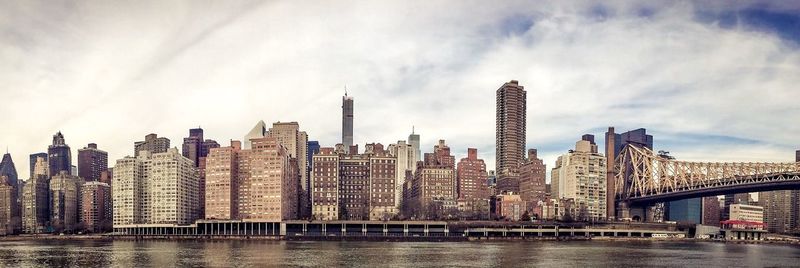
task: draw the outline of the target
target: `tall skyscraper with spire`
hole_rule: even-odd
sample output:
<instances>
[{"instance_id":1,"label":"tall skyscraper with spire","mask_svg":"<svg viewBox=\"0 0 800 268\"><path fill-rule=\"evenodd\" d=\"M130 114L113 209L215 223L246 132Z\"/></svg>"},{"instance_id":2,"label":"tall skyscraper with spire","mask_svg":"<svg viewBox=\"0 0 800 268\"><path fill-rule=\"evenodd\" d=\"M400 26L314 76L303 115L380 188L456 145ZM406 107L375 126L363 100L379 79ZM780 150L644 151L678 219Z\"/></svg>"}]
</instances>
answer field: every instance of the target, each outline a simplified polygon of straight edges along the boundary
<instances>
[{"instance_id":1,"label":"tall skyscraper with spire","mask_svg":"<svg viewBox=\"0 0 800 268\"><path fill-rule=\"evenodd\" d=\"M500 87L496 92L496 154L497 190L499 194L505 191L519 192L519 167L525 158L526 136L526 92L523 86L519 85L517 80L511 80Z\"/></svg>"},{"instance_id":2,"label":"tall skyscraper with spire","mask_svg":"<svg viewBox=\"0 0 800 268\"><path fill-rule=\"evenodd\" d=\"M413 160L409 161L411 162L410 169L412 173L416 172L416 166L417 168L416 162L421 160L423 158L422 157L420 149L420 135L415 133L415 129L412 125L412 133L411 133L408 138L410 146L411 145L413 153L413 156L409 156L409 158Z\"/></svg>"},{"instance_id":3,"label":"tall skyscraper with spire","mask_svg":"<svg viewBox=\"0 0 800 268\"><path fill-rule=\"evenodd\" d=\"M346 91L343 97L342 108L342 143L346 149L353 145L353 108L354 102L353 97L349 96Z\"/></svg>"},{"instance_id":4,"label":"tall skyscraper with spire","mask_svg":"<svg viewBox=\"0 0 800 268\"><path fill-rule=\"evenodd\" d=\"M48 148L48 156L49 172L49 176L53 176L57 174L61 171L65 171L70 174L72 168L71 155L71 151L69 146L65 142L63 134L59 131L53 136L53 140L52 144Z\"/></svg>"}]
</instances>

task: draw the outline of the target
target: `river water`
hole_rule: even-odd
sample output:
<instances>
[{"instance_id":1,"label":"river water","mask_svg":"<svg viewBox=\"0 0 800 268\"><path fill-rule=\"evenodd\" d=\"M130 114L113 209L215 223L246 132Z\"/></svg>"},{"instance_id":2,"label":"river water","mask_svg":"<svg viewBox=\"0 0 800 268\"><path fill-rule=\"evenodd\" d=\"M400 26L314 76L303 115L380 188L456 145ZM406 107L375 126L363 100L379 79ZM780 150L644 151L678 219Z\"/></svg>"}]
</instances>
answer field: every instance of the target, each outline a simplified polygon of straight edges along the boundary
<instances>
[{"instance_id":1,"label":"river water","mask_svg":"<svg viewBox=\"0 0 800 268\"><path fill-rule=\"evenodd\" d=\"M754 245L701 242L634 241L571 241L457 242L316 242L266 241L243 241L239 240L219 241L148 241L48 240L33 240L29 241L0 241L0 266L5 267L269 267L273 266L290 267L320 266L327 267L643 267L800 267L800 247L785 245Z\"/></svg>"}]
</instances>

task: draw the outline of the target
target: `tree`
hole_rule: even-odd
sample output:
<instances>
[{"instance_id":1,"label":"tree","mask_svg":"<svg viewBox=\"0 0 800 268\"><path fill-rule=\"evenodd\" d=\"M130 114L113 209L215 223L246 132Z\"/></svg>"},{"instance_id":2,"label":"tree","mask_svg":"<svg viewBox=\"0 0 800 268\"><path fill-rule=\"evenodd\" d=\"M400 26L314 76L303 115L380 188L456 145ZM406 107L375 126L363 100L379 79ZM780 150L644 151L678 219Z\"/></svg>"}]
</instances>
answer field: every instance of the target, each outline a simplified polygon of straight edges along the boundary
<instances>
[{"instance_id":1,"label":"tree","mask_svg":"<svg viewBox=\"0 0 800 268\"><path fill-rule=\"evenodd\" d=\"M529 211L525 211L520 218L520 221L531 221L531 218L528 212Z\"/></svg>"}]
</instances>

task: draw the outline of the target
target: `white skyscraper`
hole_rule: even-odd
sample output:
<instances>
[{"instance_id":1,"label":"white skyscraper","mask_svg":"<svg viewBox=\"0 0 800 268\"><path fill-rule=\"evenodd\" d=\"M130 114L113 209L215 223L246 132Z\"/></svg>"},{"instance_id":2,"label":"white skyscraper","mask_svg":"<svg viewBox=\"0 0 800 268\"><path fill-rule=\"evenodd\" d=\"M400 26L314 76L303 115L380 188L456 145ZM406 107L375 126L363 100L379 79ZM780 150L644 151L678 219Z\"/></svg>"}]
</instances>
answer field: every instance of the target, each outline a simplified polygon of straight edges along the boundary
<instances>
[{"instance_id":1,"label":"white skyscraper","mask_svg":"<svg viewBox=\"0 0 800 268\"><path fill-rule=\"evenodd\" d=\"M267 133L267 128L265 122L261 120L244 136L243 143L243 148L241 149L251 149L252 144L251 143L251 139L254 139L266 137Z\"/></svg>"}]
</instances>

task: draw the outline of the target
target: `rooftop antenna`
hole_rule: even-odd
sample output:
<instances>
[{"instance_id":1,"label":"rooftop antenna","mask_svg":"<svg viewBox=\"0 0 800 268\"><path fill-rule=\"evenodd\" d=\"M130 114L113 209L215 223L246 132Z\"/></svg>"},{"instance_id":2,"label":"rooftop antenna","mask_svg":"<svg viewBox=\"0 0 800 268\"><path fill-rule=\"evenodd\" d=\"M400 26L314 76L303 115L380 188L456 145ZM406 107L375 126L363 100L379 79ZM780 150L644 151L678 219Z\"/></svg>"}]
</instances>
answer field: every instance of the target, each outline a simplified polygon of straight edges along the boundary
<instances>
[{"instance_id":1,"label":"rooftop antenna","mask_svg":"<svg viewBox=\"0 0 800 268\"><path fill-rule=\"evenodd\" d=\"M346 83L344 87L345 92L345 96L349 95L347 93L347 88Z\"/></svg>"},{"instance_id":2,"label":"rooftop antenna","mask_svg":"<svg viewBox=\"0 0 800 268\"><path fill-rule=\"evenodd\" d=\"M412 125L412 134L416 133L415 132L415 127L416 126Z\"/></svg>"}]
</instances>

